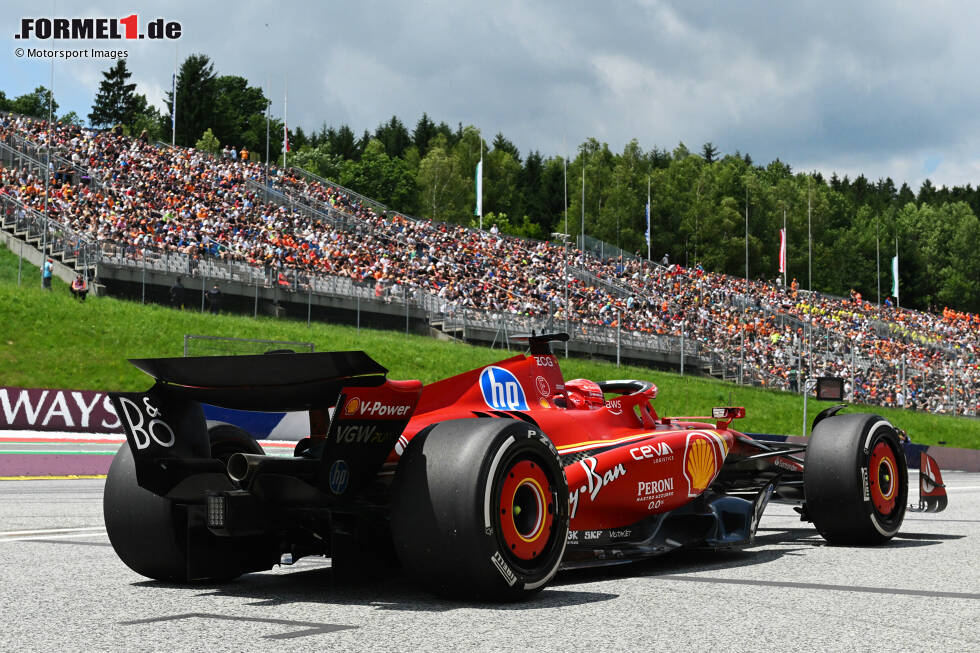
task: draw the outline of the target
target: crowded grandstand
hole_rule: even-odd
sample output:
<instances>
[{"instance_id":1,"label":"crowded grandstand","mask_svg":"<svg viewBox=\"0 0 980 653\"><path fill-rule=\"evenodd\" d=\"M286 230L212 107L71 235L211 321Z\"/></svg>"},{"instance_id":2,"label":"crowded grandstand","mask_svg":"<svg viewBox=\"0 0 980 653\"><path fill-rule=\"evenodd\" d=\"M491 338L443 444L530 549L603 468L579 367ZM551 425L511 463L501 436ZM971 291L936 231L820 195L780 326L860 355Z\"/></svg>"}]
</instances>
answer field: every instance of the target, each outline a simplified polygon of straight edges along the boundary
<instances>
[{"instance_id":1,"label":"crowded grandstand","mask_svg":"<svg viewBox=\"0 0 980 653\"><path fill-rule=\"evenodd\" d=\"M268 166L226 147L217 157L191 148L164 145L114 131L100 131L59 123L51 130L43 120L10 115L0 118L0 141L24 158L6 157L0 172L0 194L7 217L17 224L43 213L104 256L137 261L160 255L186 258L191 275L203 260L242 265L261 270L268 282L307 288L322 279L342 279L371 287L376 297L398 297L437 306L442 313L473 309L493 316L538 318L576 333L611 328L639 339L662 336L685 338L720 361L721 374L737 365L740 382L799 393L810 377L831 376L845 378L847 397L854 402L960 415L980 415L980 315L949 309L932 314L866 301L856 292L845 298L800 290L795 280L788 285L740 278L633 257L603 258L560 241L534 241L458 225L411 218L299 169ZM50 150L49 178L35 164Z\"/></svg>"}]
</instances>

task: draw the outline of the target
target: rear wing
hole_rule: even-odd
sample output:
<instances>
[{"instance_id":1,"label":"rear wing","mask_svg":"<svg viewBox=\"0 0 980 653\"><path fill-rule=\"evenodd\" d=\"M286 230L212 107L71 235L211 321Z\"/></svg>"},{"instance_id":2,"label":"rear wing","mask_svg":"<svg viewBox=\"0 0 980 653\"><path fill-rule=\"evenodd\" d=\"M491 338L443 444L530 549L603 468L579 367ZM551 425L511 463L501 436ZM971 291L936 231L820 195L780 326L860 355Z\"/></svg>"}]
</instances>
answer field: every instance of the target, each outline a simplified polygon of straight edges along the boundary
<instances>
[{"instance_id":1,"label":"rear wing","mask_svg":"<svg viewBox=\"0 0 980 653\"><path fill-rule=\"evenodd\" d=\"M124 428L135 462L138 485L159 495L174 497L199 494L201 483L190 482L191 477L202 474L225 474L225 467L211 456L207 424L200 403L250 411L282 411L307 410L324 416L330 407L336 407L329 427L321 430L318 436L326 440L321 461L336 470L348 466L351 483L333 483L334 494L352 496L379 467L393 447L415 409L422 387L419 381L385 381L386 370L363 352L331 352L325 353L154 359L139 359L131 362L158 380L155 385L143 393L108 393ZM317 485L329 486L329 469L317 469L312 476Z\"/></svg>"},{"instance_id":2,"label":"rear wing","mask_svg":"<svg viewBox=\"0 0 980 653\"><path fill-rule=\"evenodd\" d=\"M240 356L220 356L183 358L131 359L131 363L167 387L168 391L186 399L232 409L259 411L288 411L324 408L335 405L342 387L375 387L383 384L388 370L362 351L298 354L289 353Z\"/></svg>"}]
</instances>

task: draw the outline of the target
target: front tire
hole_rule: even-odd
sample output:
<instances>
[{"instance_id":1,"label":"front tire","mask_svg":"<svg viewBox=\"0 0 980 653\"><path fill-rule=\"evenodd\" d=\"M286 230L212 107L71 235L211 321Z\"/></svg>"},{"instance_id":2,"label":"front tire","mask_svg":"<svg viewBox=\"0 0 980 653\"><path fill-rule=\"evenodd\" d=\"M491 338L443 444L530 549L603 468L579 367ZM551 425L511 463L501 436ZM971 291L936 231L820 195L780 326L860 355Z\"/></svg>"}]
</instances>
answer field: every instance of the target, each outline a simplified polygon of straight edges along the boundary
<instances>
[{"instance_id":1,"label":"front tire","mask_svg":"<svg viewBox=\"0 0 980 653\"><path fill-rule=\"evenodd\" d=\"M881 544L891 539L899 530L906 510L908 490L908 471L904 454L894 427L883 418L872 414L849 414L830 417L819 422L811 434L806 454L804 473L804 487L807 513L822 536L831 544Z\"/></svg>"},{"instance_id":2,"label":"front tire","mask_svg":"<svg viewBox=\"0 0 980 653\"><path fill-rule=\"evenodd\" d=\"M440 423L414 437L401 458L393 486L392 528L397 554L405 570L436 593L456 597L512 601L524 599L541 590L557 572L564 552L568 528L568 489L562 466L555 447L539 429L518 420L488 419L462 419Z\"/></svg>"}]
</instances>

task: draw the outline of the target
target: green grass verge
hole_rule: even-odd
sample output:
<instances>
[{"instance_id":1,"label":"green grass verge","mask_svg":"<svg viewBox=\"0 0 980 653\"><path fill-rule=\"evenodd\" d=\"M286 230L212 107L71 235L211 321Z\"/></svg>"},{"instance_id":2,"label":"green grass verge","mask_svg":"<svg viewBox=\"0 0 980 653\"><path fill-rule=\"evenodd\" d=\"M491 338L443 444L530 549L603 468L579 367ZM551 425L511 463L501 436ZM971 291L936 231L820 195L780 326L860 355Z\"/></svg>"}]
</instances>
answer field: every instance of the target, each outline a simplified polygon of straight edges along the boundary
<instances>
[{"instance_id":1,"label":"green grass verge","mask_svg":"<svg viewBox=\"0 0 980 653\"><path fill-rule=\"evenodd\" d=\"M21 286L17 285L18 256L0 246L0 385L11 386L132 391L148 388L150 379L125 361L129 358L181 356L184 334L314 342L318 351L362 349L388 368L391 378L414 378L429 382L508 357L506 350L441 342L428 337L326 324L319 324L232 315L211 315L103 297L90 297L84 303L73 300L66 285L56 280L52 291L41 291L39 269L24 263ZM661 390L654 404L659 414L668 416L709 414L712 405L745 405L747 417L736 424L740 431L799 435L803 429L802 398L787 393L742 387L708 378L684 376L647 369L574 358L560 361L566 378L635 378L652 380ZM914 442L980 449L980 421L874 407L868 408L908 430ZM808 420L831 403L810 401Z\"/></svg>"}]
</instances>

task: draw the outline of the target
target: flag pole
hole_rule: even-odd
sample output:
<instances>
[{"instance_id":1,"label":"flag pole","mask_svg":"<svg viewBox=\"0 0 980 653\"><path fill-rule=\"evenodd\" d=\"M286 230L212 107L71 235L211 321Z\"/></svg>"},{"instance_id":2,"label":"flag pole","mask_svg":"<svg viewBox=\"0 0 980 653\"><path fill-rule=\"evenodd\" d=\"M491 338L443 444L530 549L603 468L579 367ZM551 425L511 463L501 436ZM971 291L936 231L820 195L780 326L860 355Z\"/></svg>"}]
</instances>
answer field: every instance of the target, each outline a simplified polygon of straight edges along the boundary
<instances>
[{"instance_id":1,"label":"flag pole","mask_svg":"<svg viewBox=\"0 0 980 653\"><path fill-rule=\"evenodd\" d=\"M568 235L568 197L567 174L567 148L564 137L563 135L564 165L564 173L563 177L564 185L564 233Z\"/></svg>"},{"instance_id":2,"label":"flag pole","mask_svg":"<svg viewBox=\"0 0 980 653\"><path fill-rule=\"evenodd\" d=\"M788 248L788 234L786 222L787 222L785 205L784 204L783 217L783 253L782 251L783 258L782 262L783 272L783 288L787 288Z\"/></svg>"},{"instance_id":3,"label":"flag pole","mask_svg":"<svg viewBox=\"0 0 980 653\"><path fill-rule=\"evenodd\" d=\"M895 254L893 267L895 303L896 309L900 307L899 288L899 255L897 233L895 239Z\"/></svg>"},{"instance_id":4,"label":"flag pole","mask_svg":"<svg viewBox=\"0 0 980 653\"><path fill-rule=\"evenodd\" d=\"M583 251L585 248L585 179L585 155L583 151L582 181L582 187L581 216L582 222L581 226L582 234L582 241L580 247Z\"/></svg>"},{"instance_id":5,"label":"flag pole","mask_svg":"<svg viewBox=\"0 0 980 653\"><path fill-rule=\"evenodd\" d=\"M287 111L288 91L288 76L284 76L284 136L283 159L283 171L285 172L287 163L288 141Z\"/></svg>"},{"instance_id":6,"label":"flag pole","mask_svg":"<svg viewBox=\"0 0 980 653\"><path fill-rule=\"evenodd\" d=\"M748 179L746 179L745 200L745 269L746 291L747 295L749 291L749 248L748 244L749 238L749 207L748 184Z\"/></svg>"},{"instance_id":7,"label":"flag pole","mask_svg":"<svg viewBox=\"0 0 980 653\"><path fill-rule=\"evenodd\" d=\"M876 275L877 297L877 302L879 311L881 307L880 292L880 249L879 226L879 215L876 213Z\"/></svg>"},{"instance_id":8,"label":"flag pole","mask_svg":"<svg viewBox=\"0 0 980 653\"><path fill-rule=\"evenodd\" d=\"M480 160L477 167L476 192L477 193L476 204L476 210L479 217L479 229L483 230L482 192L483 190L483 162L482 135L478 133L480 144Z\"/></svg>"},{"instance_id":9,"label":"flag pole","mask_svg":"<svg viewBox=\"0 0 980 653\"><path fill-rule=\"evenodd\" d=\"M811 179L808 175L808 291L812 291L812 192L810 186Z\"/></svg>"},{"instance_id":10,"label":"flag pole","mask_svg":"<svg viewBox=\"0 0 980 653\"><path fill-rule=\"evenodd\" d=\"M651 186L650 177L648 174L648 194L646 208L647 234L647 248L648 252L647 258L649 262L651 259L651 243L652 239L651 220L651 192L650 190Z\"/></svg>"},{"instance_id":11,"label":"flag pole","mask_svg":"<svg viewBox=\"0 0 980 653\"><path fill-rule=\"evenodd\" d=\"M270 146L270 132L271 110L271 99L266 98L266 108L265 112L266 118L266 147L264 164L265 162L265 185L268 187L269 166L270 162L269 154ZM267 81L266 90L271 90L271 81L269 75L267 75Z\"/></svg>"},{"instance_id":12,"label":"flag pole","mask_svg":"<svg viewBox=\"0 0 980 653\"><path fill-rule=\"evenodd\" d=\"M178 54L178 47L175 41L175 61L173 77L172 90L172 139L171 146L175 148L176 121L177 103L177 85L178 63L179 59Z\"/></svg>"}]
</instances>

